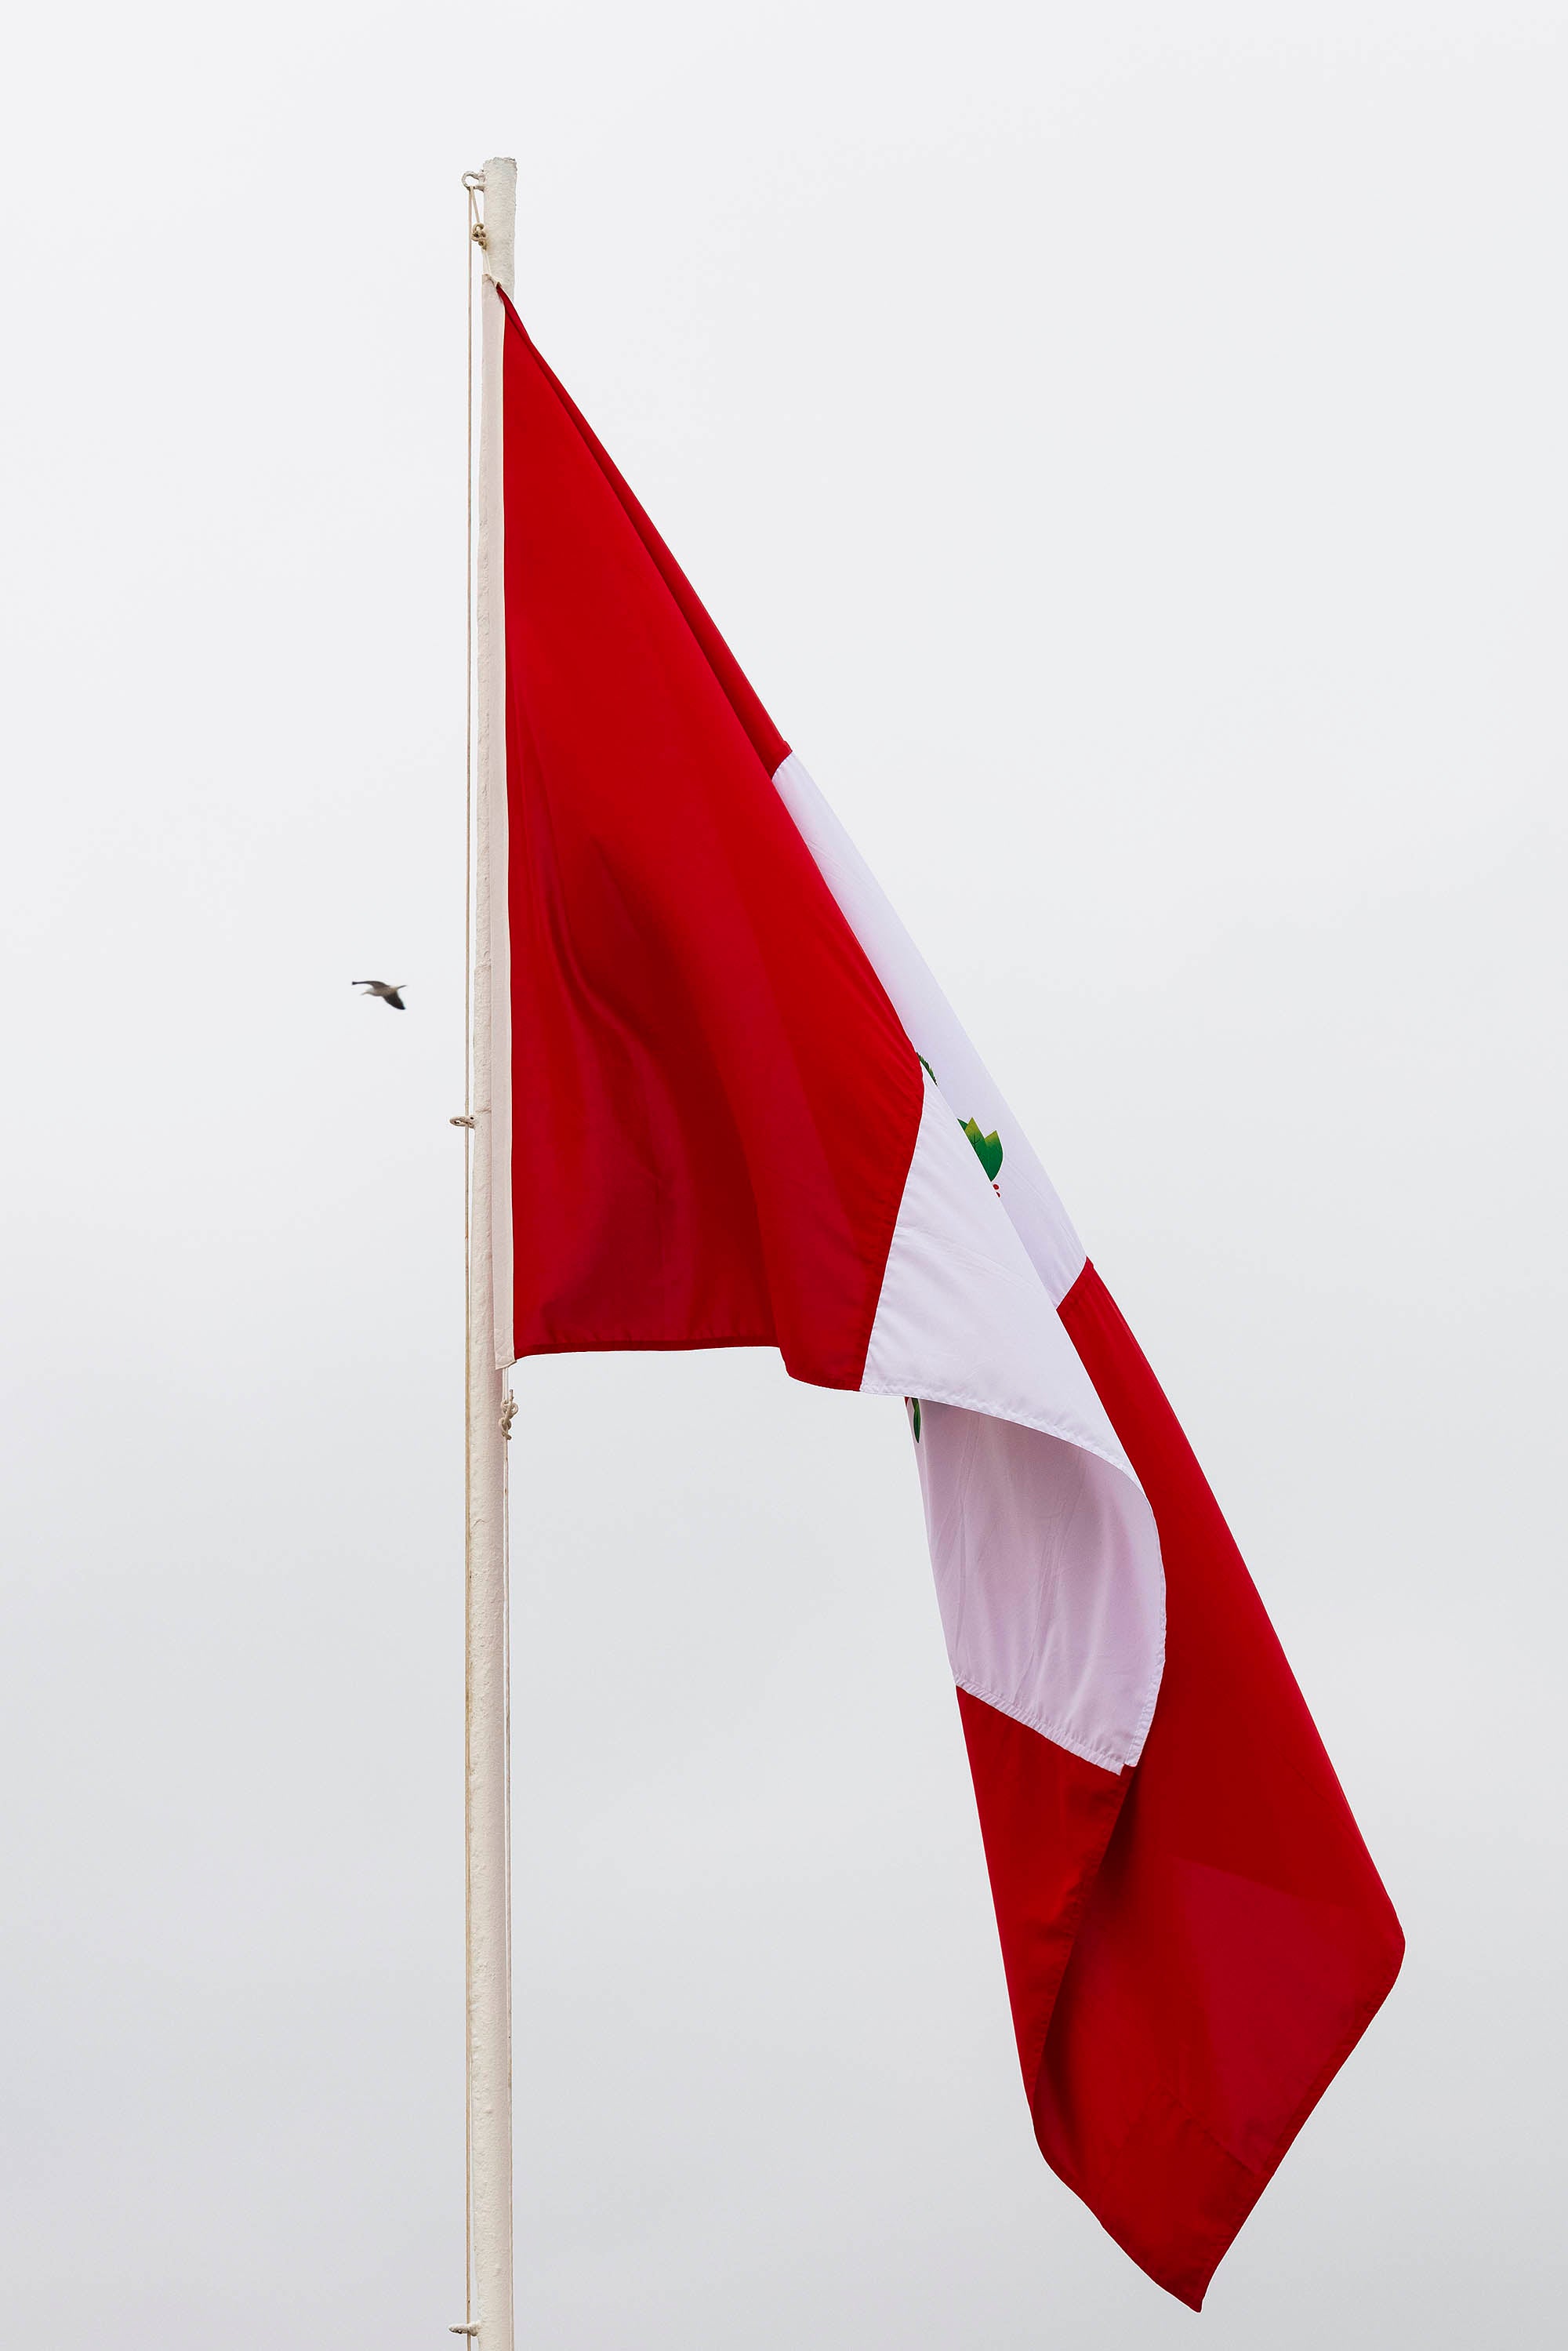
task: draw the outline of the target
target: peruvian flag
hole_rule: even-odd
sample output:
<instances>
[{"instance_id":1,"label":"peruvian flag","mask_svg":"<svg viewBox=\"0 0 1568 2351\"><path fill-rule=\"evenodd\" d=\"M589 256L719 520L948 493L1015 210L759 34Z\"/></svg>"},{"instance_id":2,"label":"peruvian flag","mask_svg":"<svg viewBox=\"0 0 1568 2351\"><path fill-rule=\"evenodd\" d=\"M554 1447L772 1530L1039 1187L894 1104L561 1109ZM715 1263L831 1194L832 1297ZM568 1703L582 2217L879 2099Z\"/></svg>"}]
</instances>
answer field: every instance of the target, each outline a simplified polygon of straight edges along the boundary
<instances>
[{"instance_id":1,"label":"peruvian flag","mask_svg":"<svg viewBox=\"0 0 1568 2351\"><path fill-rule=\"evenodd\" d=\"M1403 1952L1399 1927L1241 1558L1164 1395L1008 1106L897 918L620 475L498 290L486 284L480 554L482 920L487 929L497 1362L566 1351L774 1346L796 1379L904 1400L977 1797L1026 2094L1045 2158L1149 2275L1192 2307L1288 2147L1391 1987Z\"/></svg>"}]
</instances>

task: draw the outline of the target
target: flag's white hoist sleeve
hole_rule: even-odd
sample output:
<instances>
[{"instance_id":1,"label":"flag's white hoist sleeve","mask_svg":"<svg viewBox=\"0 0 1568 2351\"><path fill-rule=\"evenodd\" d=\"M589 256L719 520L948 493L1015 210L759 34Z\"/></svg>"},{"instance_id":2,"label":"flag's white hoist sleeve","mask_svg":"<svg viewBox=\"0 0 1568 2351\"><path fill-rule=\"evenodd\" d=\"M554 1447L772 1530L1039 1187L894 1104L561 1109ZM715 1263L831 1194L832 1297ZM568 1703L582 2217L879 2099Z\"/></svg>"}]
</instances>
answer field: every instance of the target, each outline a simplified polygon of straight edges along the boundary
<instances>
[{"instance_id":1,"label":"flag's white hoist sleeve","mask_svg":"<svg viewBox=\"0 0 1568 2351\"><path fill-rule=\"evenodd\" d=\"M514 1362L513 1330L514 1278L511 1193L511 995L507 880L510 853L507 779L505 609L505 486L502 383L505 317L497 286L487 278L481 293L483 319L477 601L479 658L478 712L478 870L476 883L480 953L476 968L476 1051L483 1050L488 1066L490 1152L494 1175L487 1218L493 1305L495 1364L503 1370ZM486 1002L482 1011L477 998L478 971L485 972Z\"/></svg>"}]
</instances>

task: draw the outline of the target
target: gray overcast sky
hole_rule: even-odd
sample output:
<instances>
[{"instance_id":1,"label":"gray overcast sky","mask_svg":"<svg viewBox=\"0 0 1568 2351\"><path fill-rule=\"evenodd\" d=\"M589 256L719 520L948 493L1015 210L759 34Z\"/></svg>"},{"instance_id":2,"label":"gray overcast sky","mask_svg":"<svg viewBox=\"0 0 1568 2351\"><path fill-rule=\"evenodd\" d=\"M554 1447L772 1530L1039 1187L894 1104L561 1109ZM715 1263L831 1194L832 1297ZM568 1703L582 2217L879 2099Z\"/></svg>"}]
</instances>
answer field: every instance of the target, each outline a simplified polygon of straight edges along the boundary
<instances>
[{"instance_id":1,"label":"gray overcast sky","mask_svg":"<svg viewBox=\"0 0 1568 2351\"><path fill-rule=\"evenodd\" d=\"M1568 30L1556 0L1127 0L1115 5L722 5L112 9L90 0L12 22L0 136L5 265L4 1057L5 1552L0 1593L0 2337L71 2351L434 2350L462 2311L460 1139L465 211L457 177L494 150L520 158L519 303L949 987L1161 1374L1239 1536L1408 1930L1406 1976L1191 2319L1136 2273L1034 2154L900 1409L792 1387L768 1356L547 1362L522 1371L514 1471L520 2340L549 2351L1151 2349L1555 2342L1563 1959L1561 1040L1568 504ZM367 971L411 983L402 1019L350 993Z\"/></svg>"}]
</instances>

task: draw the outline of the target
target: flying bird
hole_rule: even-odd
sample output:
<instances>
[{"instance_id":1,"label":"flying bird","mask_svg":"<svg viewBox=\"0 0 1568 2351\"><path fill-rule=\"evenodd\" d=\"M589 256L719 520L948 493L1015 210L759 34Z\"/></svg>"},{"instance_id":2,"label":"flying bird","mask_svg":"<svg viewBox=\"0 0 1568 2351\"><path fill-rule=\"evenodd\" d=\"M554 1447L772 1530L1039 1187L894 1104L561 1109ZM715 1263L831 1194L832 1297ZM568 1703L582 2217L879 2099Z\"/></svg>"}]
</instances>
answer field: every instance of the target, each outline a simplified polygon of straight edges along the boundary
<instances>
[{"instance_id":1,"label":"flying bird","mask_svg":"<svg viewBox=\"0 0 1568 2351\"><path fill-rule=\"evenodd\" d=\"M355 987L365 990L369 996L379 998L399 1011L406 1008L400 991L407 983L388 983L378 980L364 980L352 983Z\"/></svg>"}]
</instances>

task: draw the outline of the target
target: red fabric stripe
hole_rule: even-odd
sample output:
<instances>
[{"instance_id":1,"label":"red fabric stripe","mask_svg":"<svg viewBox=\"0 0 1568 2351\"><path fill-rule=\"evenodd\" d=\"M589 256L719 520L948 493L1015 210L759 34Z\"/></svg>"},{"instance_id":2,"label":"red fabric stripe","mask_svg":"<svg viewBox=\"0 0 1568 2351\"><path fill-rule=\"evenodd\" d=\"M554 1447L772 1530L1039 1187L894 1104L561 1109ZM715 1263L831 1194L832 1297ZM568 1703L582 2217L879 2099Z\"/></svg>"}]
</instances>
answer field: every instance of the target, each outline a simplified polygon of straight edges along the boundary
<instances>
[{"instance_id":1,"label":"red fabric stripe","mask_svg":"<svg viewBox=\"0 0 1568 2351\"><path fill-rule=\"evenodd\" d=\"M654 528L636 497L563 386L536 348L508 298L501 295L510 334L523 338L535 365L549 384L614 492L701 648L770 778L789 755L788 747L692 586Z\"/></svg>"},{"instance_id":2,"label":"red fabric stripe","mask_svg":"<svg viewBox=\"0 0 1568 2351\"><path fill-rule=\"evenodd\" d=\"M857 1387L921 1111L920 1070L898 1019L769 779L784 747L673 561L508 309L503 381L516 1352L778 1343L792 1375L831 1386Z\"/></svg>"},{"instance_id":3,"label":"red fabric stripe","mask_svg":"<svg viewBox=\"0 0 1568 2351\"><path fill-rule=\"evenodd\" d=\"M960 1688L957 1697L974 1782L1019 2057L1027 2085L1037 2078L1057 1996L1084 1905L1115 1823L1130 1778L1088 1762Z\"/></svg>"},{"instance_id":4,"label":"red fabric stripe","mask_svg":"<svg viewBox=\"0 0 1568 2351\"><path fill-rule=\"evenodd\" d=\"M1038 2140L1049 2162L1150 2275L1196 2309L1218 2262L1299 2129L1394 1983L1404 1949L1398 1924L1259 1597L1190 1448L1136 1343L1092 1266L1087 1266L1060 1311L1155 1511L1167 1581L1167 1664L1150 1734L1086 1899L1059 1991L1052 1980L1051 1903L1071 1916L1071 1880L1089 1833L1040 1764L993 1732L975 1771L1005 1948L1019 1949L1030 1869L1040 1869L1034 1960L1008 1960ZM1060 1834L1063 1851L1037 1857Z\"/></svg>"}]
</instances>

